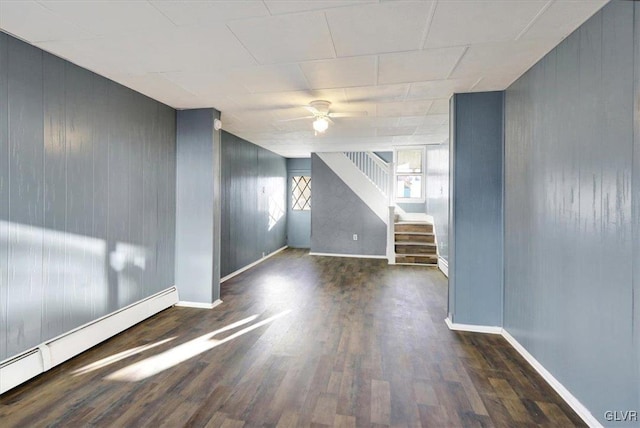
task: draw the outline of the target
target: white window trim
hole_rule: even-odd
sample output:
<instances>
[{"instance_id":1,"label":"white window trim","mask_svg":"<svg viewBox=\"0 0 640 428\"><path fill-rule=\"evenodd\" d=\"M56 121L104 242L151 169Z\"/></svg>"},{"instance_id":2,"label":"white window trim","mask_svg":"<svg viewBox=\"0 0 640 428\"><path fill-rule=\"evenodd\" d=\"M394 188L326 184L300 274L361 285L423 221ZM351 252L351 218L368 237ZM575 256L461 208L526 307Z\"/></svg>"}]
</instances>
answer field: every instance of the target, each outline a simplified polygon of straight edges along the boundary
<instances>
[{"instance_id":1,"label":"white window trim","mask_svg":"<svg viewBox=\"0 0 640 428\"><path fill-rule=\"evenodd\" d=\"M414 203L426 203L426 167L427 169L426 160L426 145L416 145L414 146L394 146L393 151L393 195L395 203L405 203L409 204ZM422 173L405 173L397 174L397 152L404 150L418 150L418 149L422 151ZM397 196L397 175L421 175L421 198L408 198Z\"/></svg>"}]
</instances>

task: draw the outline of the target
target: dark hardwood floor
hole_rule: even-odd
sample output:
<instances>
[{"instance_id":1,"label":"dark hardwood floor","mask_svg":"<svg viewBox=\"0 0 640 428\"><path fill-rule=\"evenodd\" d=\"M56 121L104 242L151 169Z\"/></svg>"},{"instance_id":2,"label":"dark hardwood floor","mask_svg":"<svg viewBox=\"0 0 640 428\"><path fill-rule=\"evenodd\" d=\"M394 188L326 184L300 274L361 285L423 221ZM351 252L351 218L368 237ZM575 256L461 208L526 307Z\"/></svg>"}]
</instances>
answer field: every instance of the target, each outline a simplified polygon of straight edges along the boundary
<instances>
[{"instance_id":1,"label":"dark hardwood floor","mask_svg":"<svg viewBox=\"0 0 640 428\"><path fill-rule=\"evenodd\" d=\"M0 397L0 427L78 426L155 427L203 426L218 427L262 426L296 427L301 426L492 426L509 427L585 425L531 367L499 336L448 331L444 323L447 291L446 278L434 268L387 265L384 260L313 257L300 250L287 250L225 283L222 288L223 304L212 310L171 308Z\"/></svg>"}]
</instances>

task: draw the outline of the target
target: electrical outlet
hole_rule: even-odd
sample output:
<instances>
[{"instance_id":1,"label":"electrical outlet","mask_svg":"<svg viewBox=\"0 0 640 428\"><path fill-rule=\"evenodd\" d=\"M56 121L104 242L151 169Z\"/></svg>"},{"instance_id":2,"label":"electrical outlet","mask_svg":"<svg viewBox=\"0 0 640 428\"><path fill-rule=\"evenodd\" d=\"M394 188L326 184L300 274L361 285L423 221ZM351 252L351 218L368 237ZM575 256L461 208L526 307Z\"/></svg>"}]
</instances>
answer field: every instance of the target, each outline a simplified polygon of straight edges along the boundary
<instances>
[{"instance_id":1,"label":"electrical outlet","mask_svg":"<svg viewBox=\"0 0 640 428\"><path fill-rule=\"evenodd\" d=\"M353 240L356 241L358 240L358 236L357 234L353 234Z\"/></svg>"}]
</instances>

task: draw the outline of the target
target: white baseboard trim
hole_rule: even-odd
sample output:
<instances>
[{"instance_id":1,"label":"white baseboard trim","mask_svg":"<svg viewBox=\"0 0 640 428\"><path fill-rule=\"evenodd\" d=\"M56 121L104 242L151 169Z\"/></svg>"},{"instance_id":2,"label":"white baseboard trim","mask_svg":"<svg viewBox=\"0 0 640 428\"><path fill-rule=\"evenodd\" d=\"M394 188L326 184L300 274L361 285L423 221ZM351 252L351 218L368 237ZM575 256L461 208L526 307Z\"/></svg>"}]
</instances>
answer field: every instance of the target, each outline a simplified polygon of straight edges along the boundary
<instances>
[{"instance_id":1,"label":"white baseboard trim","mask_svg":"<svg viewBox=\"0 0 640 428\"><path fill-rule=\"evenodd\" d=\"M385 255L360 255L350 254L330 253L326 253L310 252L309 255L314 256L338 257L355 258L359 258L380 259L387 260L387 256Z\"/></svg>"},{"instance_id":2,"label":"white baseboard trim","mask_svg":"<svg viewBox=\"0 0 640 428\"><path fill-rule=\"evenodd\" d=\"M66 361L109 338L114 336L163 310L175 305L178 301L178 292L175 285L162 291L90 322L58 336L20 354L0 362L0 394L1 394Z\"/></svg>"},{"instance_id":3,"label":"white baseboard trim","mask_svg":"<svg viewBox=\"0 0 640 428\"><path fill-rule=\"evenodd\" d=\"M492 326L474 325L454 323L448 317L444 319L446 324L450 330L471 332L493 334L502 334L502 328L497 326Z\"/></svg>"},{"instance_id":4,"label":"white baseboard trim","mask_svg":"<svg viewBox=\"0 0 640 428\"><path fill-rule=\"evenodd\" d=\"M603 426L581 402L563 385L538 361L505 329L500 327L482 326L452 323L448 316L444 321L450 330L481 333L500 334L540 375L583 420L589 427L596 428L603 428Z\"/></svg>"},{"instance_id":5,"label":"white baseboard trim","mask_svg":"<svg viewBox=\"0 0 640 428\"><path fill-rule=\"evenodd\" d=\"M224 302L223 301L219 299L211 303L196 302L186 301L180 301L174 306L183 307L193 308L206 309L212 309Z\"/></svg>"},{"instance_id":6,"label":"white baseboard trim","mask_svg":"<svg viewBox=\"0 0 640 428\"><path fill-rule=\"evenodd\" d=\"M512 336L506 330L502 329L502 335L513 347L544 379L567 403L583 420L589 426L593 428L602 428L603 426L579 400L568 390L538 361Z\"/></svg>"},{"instance_id":7,"label":"white baseboard trim","mask_svg":"<svg viewBox=\"0 0 640 428\"><path fill-rule=\"evenodd\" d=\"M278 253L288 248L288 245L285 245L269 254L254 262L229 274L224 277L220 279L220 284L246 271Z\"/></svg>"},{"instance_id":8,"label":"white baseboard trim","mask_svg":"<svg viewBox=\"0 0 640 428\"><path fill-rule=\"evenodd\" d=\"M444 275L448 277L448 262L442 258L440 256L438 259L438 265L439 269L443 272Z\"/></svg>"}]
</instances>

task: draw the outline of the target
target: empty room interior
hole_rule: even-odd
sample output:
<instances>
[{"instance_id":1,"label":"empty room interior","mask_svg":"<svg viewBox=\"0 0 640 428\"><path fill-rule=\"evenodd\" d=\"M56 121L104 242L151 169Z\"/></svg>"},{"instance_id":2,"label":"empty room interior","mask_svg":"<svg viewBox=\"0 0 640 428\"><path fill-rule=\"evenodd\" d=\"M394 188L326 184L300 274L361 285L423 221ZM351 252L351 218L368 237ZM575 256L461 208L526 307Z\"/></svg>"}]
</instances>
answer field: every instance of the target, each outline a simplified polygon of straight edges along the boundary
<instances>
[{"instance_id":1,"label":"empty room interior","mask_svg":"<svg viewBox=\"0 0 640 428\"><path fill-rule=\"evenodd\" d=\"M640 427L640 1L613 0L0 0L0 427L258 427L570 427Z\"/></svg>"}]
</instances>

